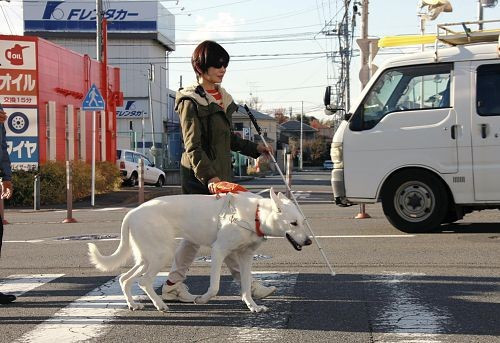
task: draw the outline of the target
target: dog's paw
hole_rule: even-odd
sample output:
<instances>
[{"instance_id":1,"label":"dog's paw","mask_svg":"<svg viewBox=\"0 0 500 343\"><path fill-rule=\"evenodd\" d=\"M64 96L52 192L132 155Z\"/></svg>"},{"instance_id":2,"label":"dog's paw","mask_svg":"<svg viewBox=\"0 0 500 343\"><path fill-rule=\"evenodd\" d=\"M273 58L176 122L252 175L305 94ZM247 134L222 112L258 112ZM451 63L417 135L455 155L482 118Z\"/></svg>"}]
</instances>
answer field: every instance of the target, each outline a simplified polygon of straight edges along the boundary
<instances>
[{"instance_id":1,"label":"dog's paw","mask_svg":"<svg viewBox=\"0 0 500 343\"><path fill-rule=\"evenodd\" d=\"M266 312L270 309L267 308L269 307L263 306L255 305L257 306L249 306L250 311L254 313L257 313Z\"/></svg>"},{"instance_id":2,"label":"dog's paw","mask_svg":"<svg viewBox=\"0 0 500 343\"><path fill-rule=\"evenodd\" d=\"M144 305L140 303L129 303L128 305L129 309L133 311L140 310L144 308Z\"/></svg>"},{"instance_id":3,"label":"dog's paw","mask_svg":"<svg viewBox=\"0 0 500 343\"><path fill-rule=\"evenodd\" d=\"M157 306L154 307L156 307L158 311L163 312L167 312L169 311L169 307L164 303L162 303Z\"/></svg>"},{"instance_id":4,"label":"dog's paw","mask_svg":"<svg viewBox=\"0 0 500 343\"><path fill-rule=\"evenodd\" d=\"M201 296L197 296L194 301L195 304L207 304L209 300L209 298L207 297Z\"/></svg>"}]
</instances>

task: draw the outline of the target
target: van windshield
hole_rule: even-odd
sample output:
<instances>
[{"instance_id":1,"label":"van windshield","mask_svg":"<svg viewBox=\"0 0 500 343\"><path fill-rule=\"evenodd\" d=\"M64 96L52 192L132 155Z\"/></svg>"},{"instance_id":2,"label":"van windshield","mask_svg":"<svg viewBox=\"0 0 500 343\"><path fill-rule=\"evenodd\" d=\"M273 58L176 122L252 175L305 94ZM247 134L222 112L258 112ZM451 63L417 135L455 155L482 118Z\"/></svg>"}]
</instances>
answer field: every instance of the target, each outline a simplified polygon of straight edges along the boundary
<instances>
[{"instance_id":1,"label":"van windshield","mask_svg":"<svg viewBox=\"0 0 500 343\"><path fill-rule=\"evenodd\" d=\"M385 71L378 79L369 91L362 104L361 108L361 112L355 115L362 115L362 130L372 129L388 113L401 111L430 109L450 107L450 77L452 66L451 64L437 64L435 65L428 65L396 68Z\"/></svg>"}]
</instances>

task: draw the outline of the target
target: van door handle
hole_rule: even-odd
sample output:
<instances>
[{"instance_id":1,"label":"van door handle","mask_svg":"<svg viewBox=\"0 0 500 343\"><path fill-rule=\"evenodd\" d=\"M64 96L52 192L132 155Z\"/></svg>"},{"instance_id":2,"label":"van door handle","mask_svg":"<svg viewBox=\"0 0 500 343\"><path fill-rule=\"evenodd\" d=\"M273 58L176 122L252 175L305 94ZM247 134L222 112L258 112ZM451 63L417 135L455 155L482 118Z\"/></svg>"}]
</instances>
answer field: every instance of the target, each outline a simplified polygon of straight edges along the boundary
<instances>
[{"instance_id":1,"label":"van door handle","mask_svg":"<svg viewBox=\"0 0 500 343\"><path fill-rule=\"evenodd\" d=\"M457 137L457 133L458 125L452 125L450 129L451 133L451 137L454 141Z\"/></svg>"},{"instance_id":2,"label":"van door handle","mask_svg":"<svg viewBox=\"0 0 500 343\"><path fill-rule=\"evenodd\" d=\"M481 132L481 136L484 140L487 136L487 132L488 124L480 124Z\"/></svg>"}]
</instances>

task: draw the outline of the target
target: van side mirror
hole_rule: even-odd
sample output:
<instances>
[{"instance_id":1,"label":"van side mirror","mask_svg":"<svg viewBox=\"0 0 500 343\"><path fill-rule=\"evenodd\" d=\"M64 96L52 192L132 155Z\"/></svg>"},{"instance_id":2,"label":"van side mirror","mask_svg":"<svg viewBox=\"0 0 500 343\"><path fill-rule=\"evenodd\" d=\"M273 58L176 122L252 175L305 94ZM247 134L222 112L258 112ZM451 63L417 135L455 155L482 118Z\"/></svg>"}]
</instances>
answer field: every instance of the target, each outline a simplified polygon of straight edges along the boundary
<instances>
[{"instance_id":1,"label":"van side mirror","mask_svg":"<svg viewBox=\"0 0 500 343\"><path fill-rule=\"evenodd\" d=\"M352 116L352 113L345 112L344 116L344 120L347 121L349 121Z\"/></svg>"}]
</instances>

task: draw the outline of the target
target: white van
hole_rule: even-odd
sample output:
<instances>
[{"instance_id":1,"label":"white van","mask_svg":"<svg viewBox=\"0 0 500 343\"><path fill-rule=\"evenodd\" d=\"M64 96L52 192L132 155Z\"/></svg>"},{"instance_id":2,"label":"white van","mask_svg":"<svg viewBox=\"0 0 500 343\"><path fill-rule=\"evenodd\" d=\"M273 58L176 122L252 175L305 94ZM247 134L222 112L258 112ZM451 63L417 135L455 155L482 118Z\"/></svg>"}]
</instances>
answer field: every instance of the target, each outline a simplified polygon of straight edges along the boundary
<instances>
[{"instance_id":1,"label":"white van","mask_svg":"<svg viewBox=\"0 0 500 343\"><path fill-rule=\"evenodd\" d=\"M395 58L387 62L377 70L336 132L331 145L331 156L334 163L332 174L332 185L336 204L343 205L382 202L383 211L392 225L404 232L426 232L436 228L441 224L454 222L473 210L500 209L500 43L487 43L460 45Z\"/></svg>"}]
</instances>

